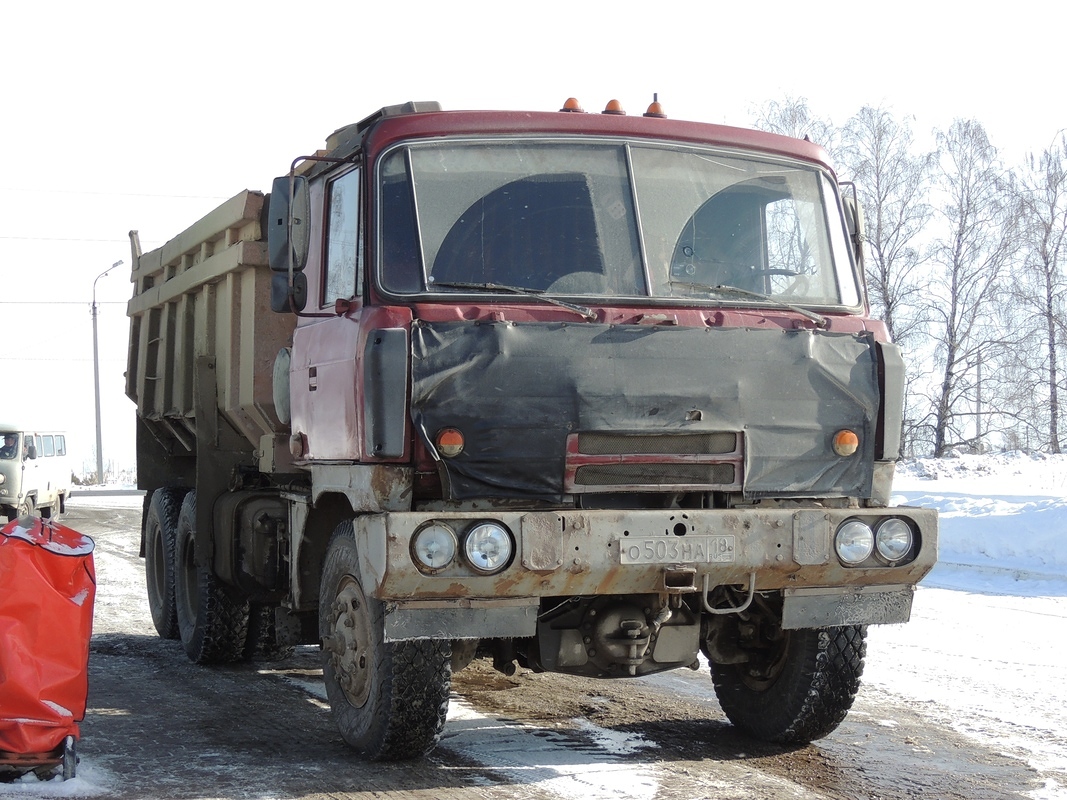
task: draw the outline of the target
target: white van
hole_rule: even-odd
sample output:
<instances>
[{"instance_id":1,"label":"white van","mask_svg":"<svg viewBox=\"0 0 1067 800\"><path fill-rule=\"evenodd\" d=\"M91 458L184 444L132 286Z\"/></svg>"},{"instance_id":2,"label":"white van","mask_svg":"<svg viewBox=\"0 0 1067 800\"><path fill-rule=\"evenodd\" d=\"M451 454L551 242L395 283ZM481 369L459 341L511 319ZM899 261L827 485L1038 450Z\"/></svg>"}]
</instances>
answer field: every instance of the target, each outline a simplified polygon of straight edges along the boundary
<instances>
[{"instance_id":1,"label":"white van","mask_svg":"<svg viewBox=\"0 0 1067 800\"><path fill-rule=\"evenodd\" d=\"M6 515L9 521L19 516L37 513L46 518L55 516L65 511L66 500L70 492L72 472L68 456L65 433L29 431L0 424L0 511Z\"/></svg>"}]
</instances>

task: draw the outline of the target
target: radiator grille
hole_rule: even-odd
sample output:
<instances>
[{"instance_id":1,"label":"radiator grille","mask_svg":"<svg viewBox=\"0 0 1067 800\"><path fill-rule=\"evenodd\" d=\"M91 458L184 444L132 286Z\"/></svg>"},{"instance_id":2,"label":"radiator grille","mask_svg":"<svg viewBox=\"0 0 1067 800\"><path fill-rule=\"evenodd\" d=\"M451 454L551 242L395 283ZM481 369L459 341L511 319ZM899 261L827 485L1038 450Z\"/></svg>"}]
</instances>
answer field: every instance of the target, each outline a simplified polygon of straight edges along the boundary
<instances>
[{"instance_id":1,"label":"radiator grille","mask_svg":"<svg viewBox=\"0 0 1067 800\"><path fill-rule=\"evenodd\" d=\"M656 464L625 463L627 464L587 465L578 467L575 473L575 484L583 486L611 486L634 485L661 486L678 485L727 485L735 483L735 470L733 464Z\"/></svg>"},{"instance_id":2,"label":"radiator grille","mask_svg":"<svg viewBox=\"0 0 1067 800\"><path fill-rule=\"evenodd\" d=\"M737 434L730 432L711 432L676 434L627 434L592 432L578 433L578 453L590 455L654 454L671 455L713 455L734 453L737 448Z\"/></svg>"}]
</instances>

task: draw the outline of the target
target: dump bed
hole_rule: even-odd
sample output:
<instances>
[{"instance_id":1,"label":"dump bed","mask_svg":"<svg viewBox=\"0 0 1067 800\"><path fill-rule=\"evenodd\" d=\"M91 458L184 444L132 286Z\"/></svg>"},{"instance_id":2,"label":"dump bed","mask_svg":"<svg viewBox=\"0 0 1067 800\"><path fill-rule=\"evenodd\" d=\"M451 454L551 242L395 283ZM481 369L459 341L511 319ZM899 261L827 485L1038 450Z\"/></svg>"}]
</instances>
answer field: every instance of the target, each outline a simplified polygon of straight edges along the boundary
<instances>
[{"instance_id":1,"label":"dump bed","mask_svg":"<svg viewBox=\"0 0 1067 800\"><path fill-rule=\"evenodd\" d=\"M276 437L288 433L275 408L272 385L273 365L279 350L289 343L296 318L270 312L270 269L261 221L265 198L260 192L246 190L231 198L163 246L135 258L132 275L135 290L127 308L131 323L126 392L158 441L174 455L193 454L197 436L197 408L209 408L210 390L197 400L197 386L213 380L217 411L255 450L264 435ZM215 428L215 420L205 423Z\"/></svg>"}]
</instances>

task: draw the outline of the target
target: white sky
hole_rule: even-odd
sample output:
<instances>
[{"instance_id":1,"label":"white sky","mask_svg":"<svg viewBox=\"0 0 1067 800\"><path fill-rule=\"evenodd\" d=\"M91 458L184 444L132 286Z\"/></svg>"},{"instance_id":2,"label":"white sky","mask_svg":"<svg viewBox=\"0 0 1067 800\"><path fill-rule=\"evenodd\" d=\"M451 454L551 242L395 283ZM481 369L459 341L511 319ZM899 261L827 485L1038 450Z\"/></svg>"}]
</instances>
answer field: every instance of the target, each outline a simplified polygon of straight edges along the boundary
<instances>
[{"instance_id":1,"label":"white sky","mask_svg":"<svg viewBox=\"0 0 1067 800\"><path fill-rule=\"evenodd\" d=\"M1010 164L1048 145L1067 121L1060 93L1065 7L1045 1L1019 0L994 12L969 3L923 2L716 3L709 0L649 3L613 2L336 2L313 0L292 4L190 0L180 3L58 1L5 6L0 61L4 82L0 151L6 166L0 184L0 316L5 346L0 351L0 373L7 378L0 419L68 430L76 461L94 462L91 303L93 279L119 258L127 263L98 283L105 460L133 464L133 407L123 396L130 229L139 229L145 250L155 248L241 188L266 189L294 157L319 149L330 132L391 103L437 99L446 108L558 109L569 95L594 112L616 97L630 113L642 113L656 91L671 117L748 126L758 105L790 95L806 98L814 112L841 124L864 104L889 106L898 116L912 116L920 138L960 117L979 119Z\"/></svg>"}]
</instances>

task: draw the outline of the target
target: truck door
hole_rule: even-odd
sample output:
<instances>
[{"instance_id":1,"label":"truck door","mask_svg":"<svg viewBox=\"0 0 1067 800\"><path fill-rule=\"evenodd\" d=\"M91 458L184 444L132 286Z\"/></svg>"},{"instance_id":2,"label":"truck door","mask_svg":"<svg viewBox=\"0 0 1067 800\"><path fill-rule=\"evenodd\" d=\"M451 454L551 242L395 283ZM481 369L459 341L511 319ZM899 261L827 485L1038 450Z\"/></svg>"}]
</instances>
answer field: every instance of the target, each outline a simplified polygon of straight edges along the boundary
<instances>
[{"instance_id":1,"label":"truck door","mask_svg":"<svg viewBox=\"0 0 1067 800\"><path fill-rule=\"evenodd\" d=\"M356 399L356 358L361 310L358 278L362 273L361 168L355 167L331 179L326 185L323 198L316 204L314 191L312 197L313 217L321 220L325 233L321 258L308 260L309 306L324 316L302 319L294 334L291 381L293 431L304 433L307 441L306 458L317 460L358 460L361 441ZM348 307L343 313L335 314L339 300Z\"/></svg>"}]
</instances>

